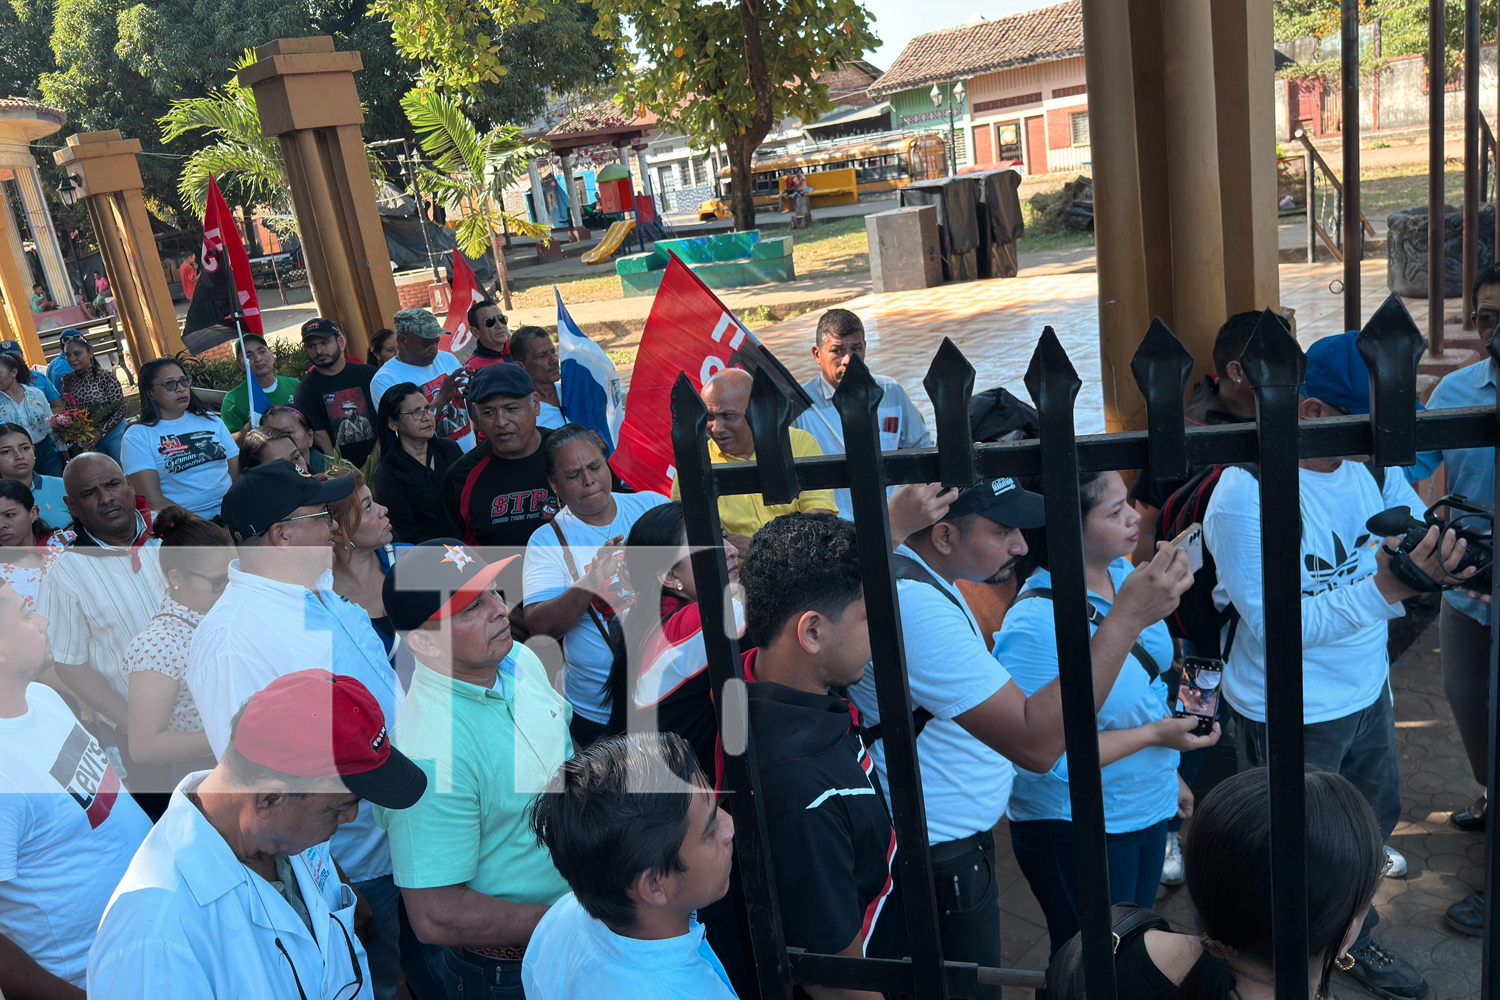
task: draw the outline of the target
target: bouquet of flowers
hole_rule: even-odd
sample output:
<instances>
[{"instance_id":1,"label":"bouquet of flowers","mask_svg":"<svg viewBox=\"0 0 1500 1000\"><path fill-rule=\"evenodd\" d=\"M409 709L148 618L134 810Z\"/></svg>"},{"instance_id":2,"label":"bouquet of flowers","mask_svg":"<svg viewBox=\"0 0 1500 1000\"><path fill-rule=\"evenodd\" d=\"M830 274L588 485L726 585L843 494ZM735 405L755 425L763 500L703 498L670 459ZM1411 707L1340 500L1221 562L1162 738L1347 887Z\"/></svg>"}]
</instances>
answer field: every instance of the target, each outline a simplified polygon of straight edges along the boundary
<instances>
[{"instance_id":1,"label":"bouquet of flowers","mask_svg":"<svg viewBox=\"0 0 1500 1000\"><path fill-rule=\"evenodd\" d=\"M65 446L85 446L91 444L97 436L97 426L122 404L97 404L87 407L79 405L71 394L62 394L68 408L48 418L48 423L55 438Z\"/></svg>"}]
</instances>

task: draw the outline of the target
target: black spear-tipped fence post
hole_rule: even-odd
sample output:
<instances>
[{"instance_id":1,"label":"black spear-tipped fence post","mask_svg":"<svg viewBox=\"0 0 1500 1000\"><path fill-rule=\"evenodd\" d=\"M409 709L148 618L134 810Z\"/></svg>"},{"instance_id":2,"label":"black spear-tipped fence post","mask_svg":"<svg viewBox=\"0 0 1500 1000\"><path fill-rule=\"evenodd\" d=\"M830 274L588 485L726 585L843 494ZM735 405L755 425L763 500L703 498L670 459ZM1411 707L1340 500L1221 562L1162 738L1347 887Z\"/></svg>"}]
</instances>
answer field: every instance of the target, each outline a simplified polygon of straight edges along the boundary
<instances>
[{"instance_id":1,"label":"black spear-tipped fence post","mask_svg":"<svg viewBox=\"0 0 1500 1000\"><path fill-rule=\"evenodd\" d=\"M1193 356L1159 317L1153 319L1129 366L1146 402L1150 461L1149 468L1141 472L1157 482L1186 479L1189 473L1184 408L1184 398L1194 365Z\"/></svg>"},{"instance_id":2,"label":"black spear-tipped fence post","mask_svg":"<svg viewBox=\"0 0 1500 1000\"><path fill-rule=\"evenodd\" d=\"M768 505L790 504L800 492L790 441L791 408L787 396L767 369L762 366L756 368L746 415L750 424L756 449L756 464L764 503Z\"/></svg>"},{"instance_id":3,"label":"black spear-tipped fence post","mask_svg":"<svg viewBox=\"0 0 1500 1000\"><path fill-rule=\"evenodd\" d=\"M1407 466L1416 462L1416 446L1417 365L1426 346L1423 336L1399 295L1392 293L1368 320L1356 339L1356 346L1368 369L1371 407L1369 416L1374 444L1372 463L1379 467Z\"/></svg>"},{"instance_id":4,"label":"black spear-tipped fence post","mask_svg":"<svg viewBox=\"0 0 1500 1000\"><path fill-rule=\"evenodd\" d=\"M878 409L883 391L858 356L852 358L832 400L841 417L865 598L892 811L898 837L898 873L909 933L916 996L940 1000L949 994L943 959L936 897L933 880L907 676L905 650L894 571L880 443Z\"/></svg>"},{"instance_id":5,"label":"black spear-tipped fence post","mask_svg":"<svg viewBox=\"0 0 1500 1000\"><path fill-rule=\"evenodd\" d=\"M1087 593L1084 568L1078 450L1075 435L1074 406L1082 382L1051 326L1045 327L1024 379L1039 414L1041 458L1056 633L1076 859L1084 974L1087 995L1095 1000L1114 1000L1116 993L1105 823L1098 744Z\"/></svg>"},{"instance_id":6,"label":"black spear-tipped fence post","mask_svg":"<svg viewBox=\"0 0 1500 1000\"><path fill-rule=\"evenodd\" d=\"M1307 360L1292 334L1269 308L1262 315L1240 358L1256 396L1258 445L1268 744L1272 837L1271 863L1274 961L1277 1000L1304 1000L1308 995L1308 937L1306 885L1300 544L1301 530L1298 431L1298 406Z\"/></svg>"},{"instance_id":7,"label":"black spear-tipped fence post","mask_svg":"<svg viewBox=\"0 0 1500 1000\"><path fill-rule=\"evenodd\" d=\"M964 488L977 482L976 455L969 417L969 409L975 382L975 370L950 338L944 337L922 382L934 407L940 475L939 482L945 486Z\"/></svg>"},{"instance_id":8,"label":"black spear-tipped fence post","mask_svg":"<svg viewBox=\"0 0 1500 1000\"><path fill-rule=\"evenodd\" d=\"M727 804L736 822L735 851L749 919L748 924L760 997L791 1000L790 966L785 949L773 870L767 845L761 839L766 827L755 748L749 735L742 664L733 615L729 603L729 580L723 554L717 492L707 445L707 409L685 374L679 374L672 391L672 441L693 571L698 588L700 617L720 734L726 749L723 755Z\"/></svg>"},{"instance_id":9,"label":"black spear-tipped fence post","mask_svg":"<svg viewBox=\"0 0 1500 1000\"><path fill-rule=\"evenodd\" d=\"M1500 956L1495 952L1500 946L1500 913L1495 910L1500 904L1500 838L1495 821L1486 825L1485 843L1484 912L1481 979L1481 1000L1500 1000ZM1492 817L1500 798L1500 734L1492 722L1488 734L1487 800ZM1495 706L1500 704L1500 630L1495 627L1492 616L1489 650L1489 700L1492 720ZM1491 568L1491 615L1500 608L1500 568ZM1500 510L1500 448L1495 448L1495 492L1492 502L1496 510ZM1500 365L1500 337L1493 337L1485 344L1493 365ZM1500 380L1496 380L1495 417L1500 417Z\"/></svg>"}]
</instances>

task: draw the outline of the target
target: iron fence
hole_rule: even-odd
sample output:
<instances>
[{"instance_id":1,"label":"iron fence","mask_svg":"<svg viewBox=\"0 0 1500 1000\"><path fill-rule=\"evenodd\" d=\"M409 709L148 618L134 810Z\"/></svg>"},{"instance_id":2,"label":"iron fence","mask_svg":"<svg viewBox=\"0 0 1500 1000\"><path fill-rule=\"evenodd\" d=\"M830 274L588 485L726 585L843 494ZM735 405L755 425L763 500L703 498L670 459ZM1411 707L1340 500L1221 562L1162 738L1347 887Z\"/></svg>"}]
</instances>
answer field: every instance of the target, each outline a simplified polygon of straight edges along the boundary
<instances>
[{"instance_id":1,"label":"iron fence","mask_svg":"<svg viewBox=\"0 0 1500 1000\"><path fill-rule=\"evenodd\" d=\"M701 594L727 594L729 582L720 549L719 496L760 493L767 504L789 503L802 490L843 487L851 490L889 779L889 802L898 838L897 869L912 953L903 961L821 956L788 949L784 942L764 819L755 744L746 721L743 671L728 601L704 600L700 612L721 732L725 733L724 782L729 794L760 995L788 999L793 983L882 991L928 998L973 997L981 984L1040 987L1040 973L989 969L943 960L885 499L887 485L934 482L962 488L993 477L1043 476L1052 573L1088 996L1114 1000L1115 987L1104 819L1083 562L1079 472L1139 469L1158 480L1186 479L1191 467L1215 463L1258 462L1265 604L1275 966L1278 999L1306 1000L1308 943L1304 845L1299 459L1368 454L1381 466L1412 465L1419 451L1497 445L1496 407L1416 412L1416 367L1424 340L1399 297L1392 295L1364 326L1356 343L1371 372L1371 414L1298 422L1298 399L1307 361L1295 339L1268 309L1241 358L1258 400L1255 424L1185 427L1183 401L1194 359L1160 320L1152 322L1131 365L1147 404L1148 431L1077 437L1073 409L1082 381L1050 326L1043 330L1024 381L1041 417L1039 440L974 445L967 418L975 371L951 340L943 341L923 382L935 410L937 448L881 453L876 409L883 393L859 358L852 361L834 397L848 454L794 460L789 439L791 403L766 370L756 370L748 413L758 461L710 465L704 404L684 374L672 395L673 442L695 578ZM1500 895L1494 824L1487 834L1484 997L1500 999L1496 981L1494 904ZM1491 730L1489 799L1495 802L1500 753ZM1500 683L1492 645L1490 677L1492 705Z\"/></svg>"}]
</instances>

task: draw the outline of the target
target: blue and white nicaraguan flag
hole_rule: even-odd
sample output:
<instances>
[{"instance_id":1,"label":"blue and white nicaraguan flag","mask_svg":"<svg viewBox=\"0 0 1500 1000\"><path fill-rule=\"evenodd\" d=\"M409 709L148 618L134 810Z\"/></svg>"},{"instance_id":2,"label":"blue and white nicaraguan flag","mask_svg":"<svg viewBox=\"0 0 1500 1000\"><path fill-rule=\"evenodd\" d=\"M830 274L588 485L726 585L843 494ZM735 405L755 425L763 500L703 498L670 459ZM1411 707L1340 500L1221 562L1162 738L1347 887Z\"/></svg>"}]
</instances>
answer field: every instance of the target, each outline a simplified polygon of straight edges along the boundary
<instances>
[{"instance_id":1,"label":"blue and white nicaraguan flag","mask_svg":"<svg viewBox=\"0 0 1500 1000\"><path fill-rule=\"evenodd\" d=\"M609 452L613 453L625 414L624 399L616 367L604 350L582 333L563 303L556 286L558 338L561 372L560 399L563 416L568 421L589 427L603 438Z\"/></svg>"}]
</instances>

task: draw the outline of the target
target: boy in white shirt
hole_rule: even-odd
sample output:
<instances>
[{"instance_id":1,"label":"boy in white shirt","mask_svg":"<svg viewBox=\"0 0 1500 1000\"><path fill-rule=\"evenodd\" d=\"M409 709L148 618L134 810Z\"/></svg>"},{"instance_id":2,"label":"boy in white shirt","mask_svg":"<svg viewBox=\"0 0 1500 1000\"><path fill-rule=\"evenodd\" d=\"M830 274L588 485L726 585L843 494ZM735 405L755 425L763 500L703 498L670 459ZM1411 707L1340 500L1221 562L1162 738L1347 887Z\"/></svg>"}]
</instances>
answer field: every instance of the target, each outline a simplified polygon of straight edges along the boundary
<instances>
[{"instance_id":1,"label":"boy in white shirt","mask_svg":"<svg viewBox=\"0 0 1500 1000\"><path fill-rule=\"evenodd\" d=\"M1393 576L1381 539L1366 528L1368 518L1392 507L1425 508L1400 470L1370 469L1366 455L1300 461L1304 734L1306 762L1348 778L1369 801L1388 839L1400 817L1401 797L1387 654L1388 619L1404 616L1403 600L1418 593ZM1222 690L1233 711L1243 768L1267 764L1265 625L1262 572L1259 487L1254 475L1241 468L1226 468L1209 501L1204 520L1205 542L1217 563L1216 603L1221 609L1232 603L1240 615L1226 659ZM1369 375L1355 345L1356 331L1318 340L1310 349L1298 415L1303 419L1369 413ZM1424 998L1430 988L1419 972L1402 958L1372 942L1369 931L1379 922L1373 906L1350 954L1355 961L1348 973L1377 995L1405 1000ZM1435 528L1411 556L1432 577L1442 576ZM1442 543L1452 568L1462 556L1450 534Z\"/></svg>"}]
</instances>

